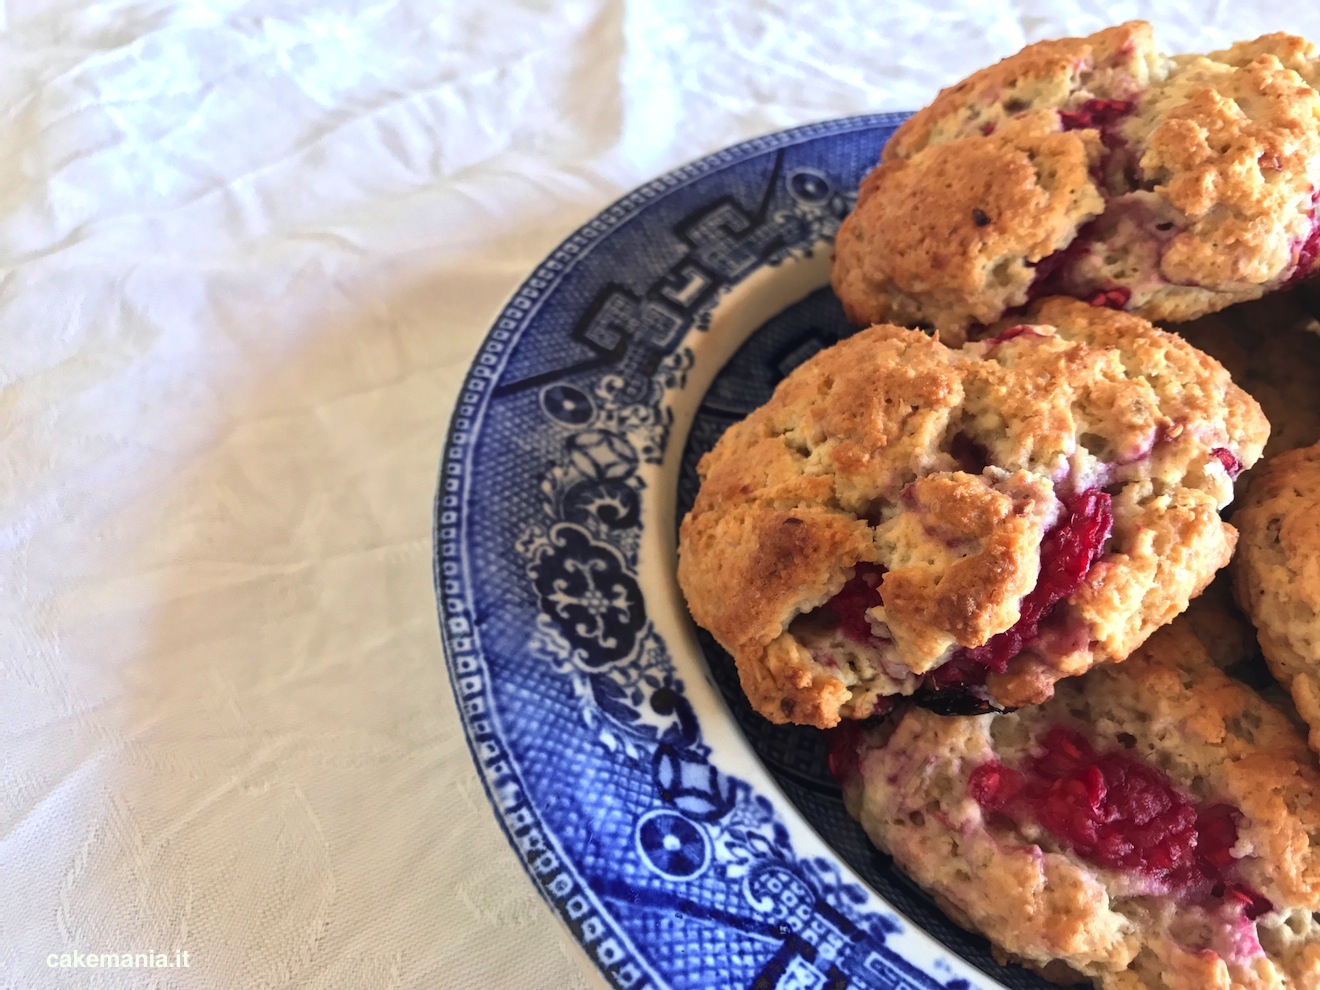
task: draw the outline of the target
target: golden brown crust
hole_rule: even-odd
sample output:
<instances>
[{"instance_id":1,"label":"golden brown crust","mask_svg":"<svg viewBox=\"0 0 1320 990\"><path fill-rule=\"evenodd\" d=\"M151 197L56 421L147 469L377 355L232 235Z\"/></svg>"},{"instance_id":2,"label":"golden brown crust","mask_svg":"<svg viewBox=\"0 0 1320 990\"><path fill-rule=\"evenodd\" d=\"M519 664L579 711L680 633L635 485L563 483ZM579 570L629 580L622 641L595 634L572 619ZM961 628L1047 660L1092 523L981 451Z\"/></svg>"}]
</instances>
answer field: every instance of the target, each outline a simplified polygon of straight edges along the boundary
<instances>
[{"instance_id":1,"label":"golden brown crust","mask_svg":"<svg viewBox=\"0 0 1320 990\"><path fill-rule=\"evenodd\" d=\"M1019 654L989 683L992 695L1012 704L1042 701L1059 678L1124 657L1154 629L1179 613L1231 554L1235 535L1217 514L1231 496L1232 482L1215 450L1228 449L1246 466L1255 461L1269 429L1258 408L1213 360L1135 317L1063 300L1041 304L1038 325L1007 338L953 350L919 332L876 326L816 355L781 383L770 402L730 429L698 467L703 484L680 530L679 580L694 618L733 654L752 706L768 718L829 727L842 718L867 718L883 696L913 693L924 674L1013 626L1039 577L1041 542L1061 515L1060 494L1105 487L1113 492L1114 537L1068 605L1071 634ZM879 604L868 613L876 644L850 642L812 618L856 572L858 565L880 566ZM967 464L967 450L978 451L985 464Z\"/></svg>"},{"instance_id":2,"label":"golden brown crust","mask_svg":"<svg viewBox=\"0 0 1320 990\"><path fill-rule=\"evenodd\" d=\"M1190 990L1312 986L1320 953L1320 930L1311 914L1320 908L1320 860L1310 838L1320 832L1320 778L1299 735L1283 715L1211 666L1195 636L1177 622L1156 633L1120 667L1101 668L1065 684L1045 705L1008 715L948 719L910 708L895 727L863 744L859 773L845 784L846 803L877 845L942 903L954 906L954 919L984 933L1007 955L1039 968L1063 962L1105 990ZM967 789L972 771L988 762L1016 766L1053 725L1081 732L1100 752L1120 748L1166 774L1181 792L1204 804L1223 803L1238 809L1235 877L1271 902L1271 908L1253 923L1235 910L1201 906L1139 875L1090 863L1050 832L985 814Z\"/></svg>"},{"instance_id":3,"label":"golden brown crust","mask_svg":"<svg viewBox=\"0 0 1320 990\"><path fill-rule=\"evenodd\" d=\"M895 321L936 327L951 341L1046 292L1101 299L1151 319L1182 321L1249 300L1316 270L1320 260L1302 250L1315 231L1320 183L1320 58L1309 42L1286 34L1271 35L1207 56L1162 57L1155 49L1148 24L1134 22L1089 36L1036 44L948 89L896 131L879 165L862 184L857 205L838 233L832 281L847 313L856 322Z\"/></svg>"},{"instance_id":4,"label":"golden brown crust","mask_svg":"<svg viewBox=\"0 0 1320 990\"><path fill-rule=\"evenodd\" d=\"M1152 27L1145 21L1133 21L1086 36L1040 41L942 90L935 100L903 123L883 150L882 161L909 158L933 144L943 144L957 137L983 134L988 125L1000 126L1031 104L1064 105L1079 87L1110 98L1126 98L1136 95L1149 81L1155 60Z\"/></svg>"},{"instance_id":5,"label":"golden brown crust","mask_svg":"<svg viewBox=\"0 0 1320 990\"><path fill-rule=\"evenodd\" d=\"M1184 60L1157 93L1142 101L1128 126L1129 133L1143 135L1140 168L1147 183L1153 183L1166 204L1192 222L1169 240L1159 260L1159 273L1167 282L1192 286L1271 287L1292 274L1297 242L1310 227L1293 223L1309 204L1314 219L1313 195L1320 182L1320 93L1271 54L1262 54L1250 62L1228 69L1206 57ZM1177 314L1150 313L1151 318L1180 318Z\"/></svg>"},{"instance_id":6,"label":"golden brown crust","mask_svg":"<svg viewBox=\"0 0 1320 990\"><path fill-rule=\"evenodd\" d=\"M1244 502L1233 518L1242 529L1242 547L1233 569L1237 600L1256 625L1259 643L1273 674L1290 693L1299 713L1309 726L1311 747L1320 753L1320 445L1289 451L1270 460L1251 484Z\"/></svg>"},{"instance_id":7,"label":"golden brown crust","mask_svg":"<svg viewBox=\"0 0 1320 990\"><path fill-rule=\"evenodd\" d=\"M1314 87L1320 87L1320 65L1317 61L1317 47L1305 38L1283 32L1273 32L1252 40L1237 42L1226 49L1211 53L1207 57L1211 60L1238 67L1246 66L1264 56L1271 56L1279 60L1283 66L1297 73Z\"/></svg>"},{"instance_id":8,"label":"golden brown crust","mask_svg":"<svg viewBox=\"0 0 1320 990\"><path fill-rule=\"evenodd\" d=\"M856 206L837 235L833 285L851 322L951 325L943 314L965 312L971 321L990 323L1002 314L1005 296L1023 304L1035 274L1030 265L1063 248L1075 237L1077 228L1103 211L1105 201L1089 175L1103 151L1097 132L1059 133L1054 113L1044 112L1014 120L985 141L942 144L912 162L899 158L881 164L861 185ZM882 267L869 263L870 259L885 259Z\"/></svg>"},{"instance_id":9,"label":"golden brown crust","mask_svg":"<svg viewBox=\"0 0 1320 990\"><path fill-rule=\"evenodd\" d=\"M1019 614L1018 601L1034 587L1039 567L1038 547L1043 534L1043 517L1034 508L1052 502L1052 485L1021 471L994 488L973 475L959 472L916 478L903 496L912 512L897 518L882 538L892 551L882 556L892 561L904 553L908 566L892 568L881 583L886 621L900 647L909 643L913 653L926 662L943 653L951 640L964 645L980 644L997 631L1010 627ZM951 560L943 568L922 562L941 558L945 545L978 545L979 552ZM920 672L929 669L924 663L913 668Z\"/></svg>"}]
</instances>

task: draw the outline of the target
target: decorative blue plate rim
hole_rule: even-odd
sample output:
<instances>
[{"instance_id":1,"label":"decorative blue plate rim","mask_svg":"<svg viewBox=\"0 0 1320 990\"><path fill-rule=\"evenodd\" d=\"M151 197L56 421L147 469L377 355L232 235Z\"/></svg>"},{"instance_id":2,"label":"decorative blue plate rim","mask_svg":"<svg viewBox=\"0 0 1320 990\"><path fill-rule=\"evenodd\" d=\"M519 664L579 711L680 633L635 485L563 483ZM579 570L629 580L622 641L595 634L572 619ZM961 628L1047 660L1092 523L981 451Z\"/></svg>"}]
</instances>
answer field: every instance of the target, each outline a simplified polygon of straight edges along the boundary
<instances>
[{"instance_id":1,"label":"decorative blue plate rim","mask_svg":"<svg viewBox=\"0 0 1320 990\"><path fill-rule=\"evenodd\" d=\"M894 988L1036 987L1035 978L994 966L983 942L953 928L868 845L820 776L819 734L780 735L742 710L717 647L688 626L671 579L674 520L704 438L757 399L721 369L730 358L763 364L767 357L743 338L764 324L756 340L786 342L770 363L782 368L842 333L837 306L820 288L828 241L854 199L856 184L905 114L877 114L812 124L747 141L670 172L621 198L566 239L515 292L484 340L459 393L440 466L434 510L434 573L443 646L469 748L498 821L538 889L612 984L619 987ZM687 450L670 434L692 421Z\"/></svg>"}]
</instances>

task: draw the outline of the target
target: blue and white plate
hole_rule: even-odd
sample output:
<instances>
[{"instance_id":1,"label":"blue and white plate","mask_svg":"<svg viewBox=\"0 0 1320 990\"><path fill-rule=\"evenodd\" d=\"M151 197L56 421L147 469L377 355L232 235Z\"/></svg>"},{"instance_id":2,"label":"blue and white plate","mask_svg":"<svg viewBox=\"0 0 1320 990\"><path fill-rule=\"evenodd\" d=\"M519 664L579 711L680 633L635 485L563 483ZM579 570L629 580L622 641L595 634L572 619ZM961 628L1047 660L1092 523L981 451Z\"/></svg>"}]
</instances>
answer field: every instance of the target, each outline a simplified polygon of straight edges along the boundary
<instances>
[{"instance_id":1,"label":"blue and white plate","mask_svg":"<svg viewBox=\"0 0 1320 990\"><path fill-rule=\"evenodd\" d=\"M524 283L491 329L464 385L441 466L436 509L435 577L448 664L470 745L496 814L534 882L613 985L629 988L896 988L1044 987L1034 975L994 964L987 943L956 928L872 846L846 813L825 768L825 737L814 729L772 726L748 709L728 657L690 622L674 578L676 523L695 495L695 462L727 426L766 400L776 382L808 356L851 332L828 286L830 242L863 177L904 115L879 115L809 126L744 143L657 179L621 200L569 238Z\"/></svg>"}]
</instances>

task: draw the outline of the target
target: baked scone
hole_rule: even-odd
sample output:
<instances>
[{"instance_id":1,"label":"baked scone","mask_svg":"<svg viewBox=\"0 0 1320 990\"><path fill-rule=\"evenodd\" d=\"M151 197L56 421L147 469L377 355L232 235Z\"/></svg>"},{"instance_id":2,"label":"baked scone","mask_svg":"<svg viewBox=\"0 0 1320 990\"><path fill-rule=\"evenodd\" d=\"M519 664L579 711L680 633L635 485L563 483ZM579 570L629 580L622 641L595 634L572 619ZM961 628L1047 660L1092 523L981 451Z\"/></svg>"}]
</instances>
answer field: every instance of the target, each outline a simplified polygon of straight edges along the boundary
<instances>
[{"instance_id":1,"label":"baked scone","mask_svg":"<svg viewBox=\"0 0 1320 990\"><path fill-rule=\"evenodd\" d=\"M1320 57L1309 41L1276 33L1205 56L1166 56L1156 51L1149 23L1135 21L1088 36L1037 43L947 89L900 127L861 186L857 204L836 237L833 286L851 320L862 325L885 322L938 327L948 341L1042 296L1062 293L1158 320L1185 321L1300 280L1320 267L1320 92Z\"/></svg>"},{"instance_id":2,"label":"baked scone","mask_svg":"<svg viewBox=\"0 0 1320 990\"><path fill-rule=\"evenodd\" d=\"M875 730L839 729L830 765L843 784L847 807L873 840L958 923L987 935L1002 956L1061 978L1083 976L1104 990L1310 990L1320 986L1320 880L1320 775L1300 734L1280 712L1209 664L1191 632L1176 623L1159 631L1121 666L1102 668L1061 684L1050 702L1011 714L947 718L913 707Z\"/></svg>"},{"instance_id":3,"label":"baked scone","mask_svg":"<svg viewBox=\"0 0 1320 990\"><path fill-rule=\"evenodd\" d=\"M1296 726L1306 733L1307 726L1298 713L1290 695L1274 678L1258 645L1255 628L1236 603L1233 588L1232 564L1219 572L1202 593L1192 599L1187 608L1171 625L1195 636L1209 660L1214 666L1251 688L1257 695L1284 714Z\"/></svg>"},{"instance_id":4,"label":"baked scone","mask_svg":"<svg viewBox=\"0 0 1320 990\"><path fill-rule=\"evenodd\" d=\"M1242 505L1233 517L1243 536L1232 570L1237 601L1255 624L1260 647L1274 676L1291 694L1298 712L1310 728L1310 745L1320 753L1320 445L1292 450L1269 460L1253 479Z\"/></svg>"},{"instance_id":5,"label":"baked scone","mask_svg":"<svg viewBox=\"0 0 1320 990\"><path fill-rule=\"evenodd\" d=\"M1235 668L1257 657L1257 649L1254 629L1234 603L1230 567L1220 572L1198 596L1192 599L1184 613L1177 620L1178 624L1194 634L1205 649L1212 663L1221 670Z\"/></svg>"},{"instance_id":6,"label":"baked scone","mask_svg":"<svg viewBox=\"0 0 1320 990\"><path fill-rule=\"evenodd\" d=\"M1039 307L1037 324L1012 327L995 338L952 349L919 331L878 325L817 354L783 380L768 403L729 430L698 465L702 486L680 530L678 577L692 615L732 654L751 705L770 720L830 727L843 718L867 718L903 694L948 712L1037 703L1050 695L1054 682L1100 663L1121 661L1154 630L1176 616L1230 558L1237 535L1218 515L1232 496L1234 476L1257 460L1269 430L1260 409L1211 358L1137 317L1060 298Z\"/></svg>"},{"instance_id":7,"label":"baked scone","mask_svg":"<svg viewBox=\"0 0 1320 990\"><path fill-rule=\"evenodd\" d=\"M1320 442L1320 391L1315 386L1320 357L1320 307L1311 308L1297 290L1273 294L1257 301L1170 328L1225 366L1235 382L1260 403L1273 429L1263 455L1267 460L1280 452Z\"/></svg>"}]
</instances>

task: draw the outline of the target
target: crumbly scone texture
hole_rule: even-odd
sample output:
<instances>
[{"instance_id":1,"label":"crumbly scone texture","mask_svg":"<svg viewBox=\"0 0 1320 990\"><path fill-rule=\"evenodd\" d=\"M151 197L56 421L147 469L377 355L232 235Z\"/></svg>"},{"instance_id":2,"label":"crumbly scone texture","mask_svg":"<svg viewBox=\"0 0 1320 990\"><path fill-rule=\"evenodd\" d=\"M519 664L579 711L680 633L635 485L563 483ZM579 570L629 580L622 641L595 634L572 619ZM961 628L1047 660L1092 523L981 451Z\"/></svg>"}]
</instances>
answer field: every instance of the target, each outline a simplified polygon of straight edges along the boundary
<instances>
[{"instance_id":1,"label":"crumbly scone texture","mask_svg":"<svg viewBox=\"0 0 1320 990\"><path fill-rule=\"evenodd\" d=\"M1320 269L1320 92L1320 54L1306 39L1276 33L1204 56L1165 56L1157 51L1150 26L1138 20L1085 37L1040 42L950 87L900 127L861 186L857 204L837 236L832 283L851 320L859 324L889 322L938 327L949 341L1044 294L1067 294L1163 321L1187 320L1263 294Z\"/></svg>"},{"instance_id":2,"label":"crumbly scone texture","mask_svg":"<svg viewBox=\"0 0 1320 990\"><path fill-rule=\"evenodd\" d=\"M1041 574L1041 542L1059 520L1067 494L1102 489L1112 498L1113 533L1075 591L1048 616L1051 633L1014 656L985 686L1001 705L1031 704L1048 697L1056 680L1125 657L1153 631L1176 616L1230 558L1237 535L1218 515L1233 495L1228 463L1254 464L1269 432L1260 409L1211 358L1139 318L1060 298L1039 307L1036 324L954 350L921 332L892 326L875 326L817 354L783 380L768 403L729 430L699 464L701 488L680 529L678 577L692 616L732 654L752 707L773 721L830 727L843 718L867 718L885 698L915 693L927 673L1013 627ZM870 633L860 645L815 621L861 565L877 569L879 603L865 611Z\"/></svg>"},{"instance_id":3,"label":"crumbly scone texture","mask_svg":"<svg viewBox=\"0 0 1320 990\"><path fill-rule=\"evenodd\" d=\"M1233 517L1243 536L1232 570L1237 600L1256 626L1258 641L1273 674L1292 696L1298 712L1310 728L1310 746L1320 754L1320 444L1287 452L1268 461L1250 485L1244 502Z\"/></svg>"},{"instance_id":4,"label":"crumbly scone texture","mask_svg":"<svg viewBox=\"0 0 1320 990\"><path fill-rule=\"evenodd\" d=\"M1255 990L1259 988L1309 990L1320 985L1320 853L1312 838L1320 833L1320 776L1300 734L1281 713L1210 665L1193 634L1176 623L1161 630L1121 666L1102 668L1063 684L1046 704L1011 714L948 718L911 707L893 726L862 736L857 763L844 785L846 803L873 841L937 899L956 922L986 935L1010 959L1057 973L1061 964L1105 990ZM1017 765L1039 751L1042 738L1056 725L1077 732L1099 752L1120 750L1164 774L1180 792L1201 804L1226 804L1239 811L1231 870L1239 882L1268 899L1270 909L1251 920L1232 903L1188 899L1140 873L1097 865L1046 829L987 812L969 792L969 780L985 764Z\"/></svg>"}]
</instances>

